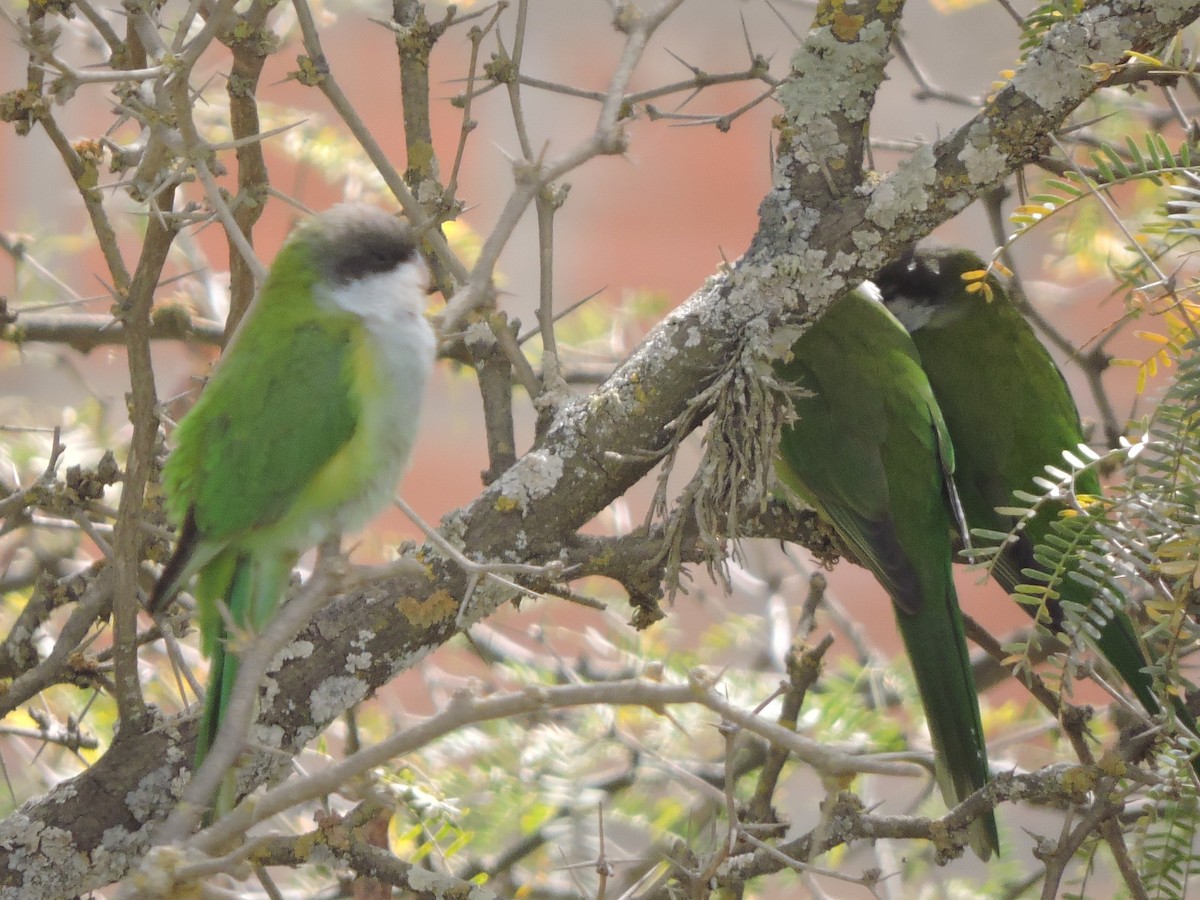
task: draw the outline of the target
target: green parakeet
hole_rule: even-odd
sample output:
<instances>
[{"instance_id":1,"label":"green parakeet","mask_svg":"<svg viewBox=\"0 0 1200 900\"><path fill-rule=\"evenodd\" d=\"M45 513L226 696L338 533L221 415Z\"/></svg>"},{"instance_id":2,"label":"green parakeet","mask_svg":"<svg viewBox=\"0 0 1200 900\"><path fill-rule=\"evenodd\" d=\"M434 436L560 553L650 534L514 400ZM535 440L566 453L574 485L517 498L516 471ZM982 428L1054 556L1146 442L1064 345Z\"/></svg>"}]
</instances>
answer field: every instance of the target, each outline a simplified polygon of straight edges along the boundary
<instances>
[{"instance_id":1,"label":"green parakeet","mask_svg":"<svg viewBox=\"0 0 1200 900\"><path fill-rule=\"evenodd\" d=\"M1062 451L1075 449L1083 440L1079 416L1065 381L1046 349L995 278L988 277L991 299L982 291L969 291L962 275L988 267L978 255L965 249L917 249L885 267L876 278L885 303L910 332L946 422L957 455L956 481L969 527L1008 533L1018 520L995 509L1014 506L1013 491L1034 491L1034 477L1045 475L1045 465L1063 465ZM1115 610L1101 628L1097 647L1151 714L1161 711L1132 622L1122 610ZM1067 508L1064 502L1048 502L1001 554L992 573L1010 594L1029 579L1023 570L1045 570L1034 557L1035 545L1044 543L1052 521ZM1087 607L1093 604L1092 591L1067 575L1056 585L1062 599ZM1101 488L1094 470L1080 472L1074 486L1079 495L1099 496ZM1062 608L1056 602L1048 603L1049 627L1062 630ZM1180 717L1190 729L1197 728L1191 715L1177 702Z\"/></svg>"},{"instance_id":2,"label":"green parakeet","mask_svg":"<svg viewBox=\"0 0 1200 900\"><path fill-rule=\"evenodd\" d=\"M987 753L961 616L951 574L952 532L961 519L952 486L953 451L934 397L907 332L874 296L874 286L866 285L839 301L793 344L791 359L778 365L778 375L810 394L793 398L797 418L783 430L775 468L782 483L821 513L888 592L924 707L933 747L937 781L947 805L955 805L988 781ZM998 847L996 823L992 814L972 824L969 843L984 860Z\"/></svg>"},{"instance_id":3,"label":"green parakeet","mask_svg":"<svg viewBox=\"0 0 1200 900\"><path fill-rule=\"evenodd\" d=\"M174 431L176 447L163 468L163 483L168 511L181 526L177 547L152 592L150 612L160 611L194 576L202 650L212 661L195 761L198 770L218 732L243 653L271 619L283 598L298 556L334 533L359 528L389 500L412 449L424 387L434 359L435 334L423 315L428 275L409 224L378 209L362 205L339 205L302 224L286 242L199 398ZM218 812L232 807L232 778L217 799Z\"/></svg>"}]
</instances>

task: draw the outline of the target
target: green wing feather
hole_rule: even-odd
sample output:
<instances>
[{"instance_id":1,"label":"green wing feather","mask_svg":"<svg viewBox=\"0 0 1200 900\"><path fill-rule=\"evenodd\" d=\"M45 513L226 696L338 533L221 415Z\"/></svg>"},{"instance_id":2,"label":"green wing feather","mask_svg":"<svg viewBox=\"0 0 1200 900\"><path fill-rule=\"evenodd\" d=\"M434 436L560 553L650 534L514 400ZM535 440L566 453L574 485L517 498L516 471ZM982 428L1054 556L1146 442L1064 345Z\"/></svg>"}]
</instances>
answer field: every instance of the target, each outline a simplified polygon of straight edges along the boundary
<instances>
[{"instance_id":1,"label":"green wing feather","mask_svg":"<svg viewBox=\"0 0 1200 900\"><path fill-rule=\"evenodd\" d=\"M348 317L339 322L306 323L290 331L291 353L306 363L302 369L281 371L271 364L270 345L280 339L257 328L239 336L240 350L219 367L192 411L182 420L176 432L177 450L164 467L163 484L174 503L191 509L204 540L223 541L276 522L289 511L312 478L352 437L360 411L351 389L350 359L353 348L353 320ZM268 454L262 450L266 442L272 447Z\"/></svg>"},{"instance_id":2,"label":"green wing feather","mask_svg":"<svg viewBox=\"0 0 1200 900\"><path fill-rule=\"evenodd\" d=\"M949 473L953 470L953 456L938 409L911 342L901 325L878 303L857 291L837 303L793 345L791 360L778 366L779 374L811 394L793 399L798 419L783 431L776 465L781 481L826 516L893 599L895 614L924 706L932 740L939 785L947 804L956 804L988 781L986 748L961 617L951 576L952 532L956 524ZM994 816L990 815L972 825L971 846L984 860L999 846Z\"/></svg>"},{"instance_id":3,"label":"green wing feather","mask_svg":"<svg viewBox=\"0 0 1200 900\"><path fill-rule=\"evenodd\" d=\"M963 273L987 268L982 259L968 250L919 250L886 267L877 278L886 303L908 324L912 320L911 334L953 440L957 456L956 481L970 527L999 532L1011 531L1017 520L995 509L1013 505L1013 491L1033 489L1033 478L1045 475L1045 465L1062 465L1062 451L1072 450L1084 440L1079 415L1061 372L997 280L989 279L992 297L966 290ZM1159 713L1160 706L1133 623L1123 611L1115 609L1102 628L1096 646L1151 714ZM1044 543L1054 521L1066 509L1063 503L1047 503L1001 556L992 573L1010 594L1029 579L1025 570L1046 571L1034 556L1035 546ZM1057 584L1061 599L1089 608L1095 602L1090 589L1066 576ZM1076 479L1077 492L1098 497L1102 491L1095 472L1085 471ZM1062 630L1061 605L1051 600L1045 610L1050 628ZM1174 709L1187 727L1196 733L1196 721L1178 699Z\"/></svg>"}]
</instances>

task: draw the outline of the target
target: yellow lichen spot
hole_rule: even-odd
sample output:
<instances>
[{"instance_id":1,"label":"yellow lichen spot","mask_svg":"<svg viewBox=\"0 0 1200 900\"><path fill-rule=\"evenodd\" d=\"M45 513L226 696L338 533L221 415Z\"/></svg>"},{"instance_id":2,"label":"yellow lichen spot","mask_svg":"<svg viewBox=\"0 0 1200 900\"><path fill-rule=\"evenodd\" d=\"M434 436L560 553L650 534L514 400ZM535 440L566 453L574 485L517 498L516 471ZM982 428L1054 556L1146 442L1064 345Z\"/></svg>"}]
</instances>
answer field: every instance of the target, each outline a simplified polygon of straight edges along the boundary
<instances>
[{"instance_id":1,"label":"yellow lichen spot","mask_svg":"<svg viewBox=\"0 0 1200 900\"><path fill-rule=\"evenodd\" d=\"M413 596L403 596L397 599L396 606L400 613L416 627L426 627L457 616L459 607L458 601L448 592L440 588L423 601Z\"/></svg>"},{"instance_id":2,"label":"yellow lichen spot","mask_svg":"<svg viewBox=\"0 0 1200 900\"><path fill-rule=\"evenodd\" d=\"M1102 773L1108 776L1116 778L1124 777L1127 771L1127 767L1125 761L1116 753L1110 750L1104 754L1098 762L1098 766Z\"/></svg>"},{"instance_id":3,"label":"yellow lichen spot","mask_svg":"<svg viewBox=\"0 0 1200 900\"><path fill-rule=\"evenodd\" d=\"M414 169L424 173L428 172L434 160L434 150L430 142L418 141L409 146L407 156L409 169Z\"/></svg>"},{"instance_id":4,"label":"yellow lichen spot","mask_svg":"<svg viewBox=\"0 0 1200 900\"><path fill-rule=\"evenodd\" d=\"M317 86L325 80L326 74L322 66L309 57L304 55L297 56L298 70L289 73L287 78L298 81L305 86Z\"/></svg>"},{"instance_id":5,"label":"yellow lichen spot","mask_svg":"<svg viewBox=\"0 0 1200 900\"><path fill-rule=\"evenodd\" d=\"M1067 771L1062 777L1062 785L1069 793L1081 795L1087 793L1095 788L1096 776L1094 770L1087 766L1078 766Z\"/></svg>"},{"instance_id":6,"label":"yellow lichen spot","mask_svg":"<svg viewBox=\"0 0 1200 900\"><path fill-rule=\"evenodd\" d=\"M320 842L320 833L313 831L298 836L293 839L293 849L298 858L307 860L309 858L313 850ZM265 859L267 849L264 845L261 851ZM250 862L258 862L252 856Z\"/></svg>"},{"instance_id":7,"label":"yellow lichen spot","mask_svg":"<svg viewBox=\"0 0 1200 900\"><path fill-rule=\"evenodd\" d=\"M518 508L519 504L517 500L502 494L497 499L495 506L496 510L500 512L509 512Z\"/></svg>"},{"instance_id":8,"label":"yellow lichen spot","mask_svg":"<svg viewBox=\"0 0 1200 900\"><path fill-rule=\"evenodd\" d=\"M848 42L856 39L865 21L864 16L847 14L843 11L838 11L833 16L831 27L832 34L840 41Z\"/></svg>"}]
</instances>

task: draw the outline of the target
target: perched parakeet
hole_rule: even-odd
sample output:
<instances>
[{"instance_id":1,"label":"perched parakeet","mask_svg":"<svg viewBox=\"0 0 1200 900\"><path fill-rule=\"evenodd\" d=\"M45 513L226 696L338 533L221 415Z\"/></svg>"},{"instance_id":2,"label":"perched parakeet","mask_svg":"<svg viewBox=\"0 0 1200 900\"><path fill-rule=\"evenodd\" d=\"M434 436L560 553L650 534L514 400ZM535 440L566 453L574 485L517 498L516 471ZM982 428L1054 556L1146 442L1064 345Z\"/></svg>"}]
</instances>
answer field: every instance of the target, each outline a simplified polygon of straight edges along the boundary
<instances>
[{"instance_id":1,"label":"perched parakeet","mask_svg":"<svg viewBox=\"0 0 1200 900\"><path fill-rule=\"evenodd\" d=\"M1014 516L997 512L996 507L1014 507L1013 491L1034 491L1034 477L1045 475L1045 465L1063 465L1062 451L1075 449L1083 440L1080 418L1065 381L1045 347L995 278L988 276L991 299L982 291L969 291L962 275L988 268L979 256L966 249L916 249L884 268L876 279L886 305L910 332L957 452L956 482L970 528L1008 533L1018 522ZM1101 629L1096 646L1151 714L1160 710L1132 622L1124 612L1116 609ZM1034 555L1036 545L1044 543L1052 522L1066 507L1064 502L1048 502L1002 552L992 573L1010 594L1030 579L1023 570L1045 571ZM1059 578L1056 588L1063 600L1090 607L1094 598L1088 588L1068 576ZM1078 474L1074 489L1081 495L1099 496L1101 488L1095 471L1087 470ZM1049 627L1062 630L1062 612L1058 602L1048 603ZM1196 724L1182 704L1176 703L1181 719L1194 731Z\"/></svg>"},{"instance_id":2,"label":"perched parakeet","mask_svg":"<svg viewBox=\"0 0 1200 900\"><path fill-rule=\"evenodd\" d=\"M338 205L298 227L279 252L265 280L199 398L174 431L176 447L164 466L162 479L169 513L181 526L177 547L152 592L150 612L160 611L195 575L201 649L212 660L195 760L198 770L215 738L238 671L239 656L273 616L284 595L298 556L334 533L359 528L389 500L413 446L425 383L433 365L436 336L424 316L427 272L409 224L378 209L362 205ZM216 802L220 812L233 805L231 778Z\"/></svg>"},{"instance_id":3,"label":"perched parakeet","mask_svg":"<svg viewBox=\"0 0 1200 900\"><path fill-rule=\"evenodd\" d=\"M909 335L880 303L872 285L865 285L836 303L793 344L791 359L778 365L777 374L809 394L793 398L797 419L784 428L775 465L781 482L823 515L889 594L925 710L933 747L937 780L945 801L952 807L988 781L988 763L976 691L951 571L953 530L960 517L952 486L953 452L938 408ZM993 815L973 823L969 839L976 854L986 860L999 844Z\"/></svg>"}]
</instances>

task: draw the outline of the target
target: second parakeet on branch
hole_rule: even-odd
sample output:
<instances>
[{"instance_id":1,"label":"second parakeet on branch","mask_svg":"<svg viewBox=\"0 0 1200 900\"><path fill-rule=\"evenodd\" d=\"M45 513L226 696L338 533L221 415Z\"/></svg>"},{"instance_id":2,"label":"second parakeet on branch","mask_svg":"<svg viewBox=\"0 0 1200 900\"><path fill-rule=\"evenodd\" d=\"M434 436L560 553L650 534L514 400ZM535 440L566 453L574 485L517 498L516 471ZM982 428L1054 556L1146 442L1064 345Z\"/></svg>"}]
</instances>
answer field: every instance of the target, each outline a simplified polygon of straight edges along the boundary
<instances>
[{"instance_id":1,"label":"second parakeet on branch","mask_svg":"<svg viewBox=\"0 0 1200 900\"><path fill-rule=\"evenodd\" d=\"M912 336L954 444L957 466L955 478L969 527L1003 533L1015 528L1017 517L996 510L1014 505L1013 491L1034 491L1034 477L1044 476L1046 465L1063 465L1062 451L1073 451L1084 440L1079 415L1062 374L997 279L987 276L988 291L970 290L962 275L987 269L981 257L966 249L916 249L884 268L876 278L885 303ZM1152 715L1160 709L1133 624L1125 613L1117 608L1101 627L1096 646ZM1044 543L1054 521L1066 508L1065 502L1046 502L996 561L992 574L1010 594L1022 583L1034 583L1025 570L1046 571L1035 557L1035 546ZM1066 574L1054 586L1063 600L1088 607L1094 603L1092 591ZM1079 471L1074 488L1080 496L1099 496L1101 488L1094 470ZM1052 600L1046 607L1049 628L1062 630L1062 609ZM1194 732L1197 724L1180 702L1176 704L1181 719Z\"/></svg>"},{"instance_id":2,"label":"second parakeet on branch","mask_svg":"<svg viewBox=\"0 0 1200 900\"><path fill-rule=\"evenodd\" d=\"M177 547L154 589L149 609L159 611L195 576L202 652L210 658L210 674L196 752L197 769L215 740L236 679L239 660L276 613L299 555L334 533L359 528L389 500L413 446L424 387L434 359L435 336L424 316L427 275L411 226L396 217L365 205L340 205L302 224L286 242L195 405L174 430L175 448L162 471L168 511L181 526ZM218 813L233 806L232 778L227 778L216 803Z\"/></svg>"},{"instance_id":3,"label":"second parakeet on branch","mask_svg":"<svg viewBox=\"0 0 1200 900\"><path fill-rule=\"evenodd\" d=\"M777 366L778 376L804 390L792 398L797 419L784 428L775 465L781 482L821 513L890 595L893 609L923 703L933 747L937 780L946 803L954 806L988 781L987 753L961 616L951 575L952 533L959 519L951 481L953 453L934 397L908 334L865 285L834 304L793 346L791 358ZM994 815L973 822L969 836L972 849L984 860L999 847Z\"/></svg>"}]
</instances>

